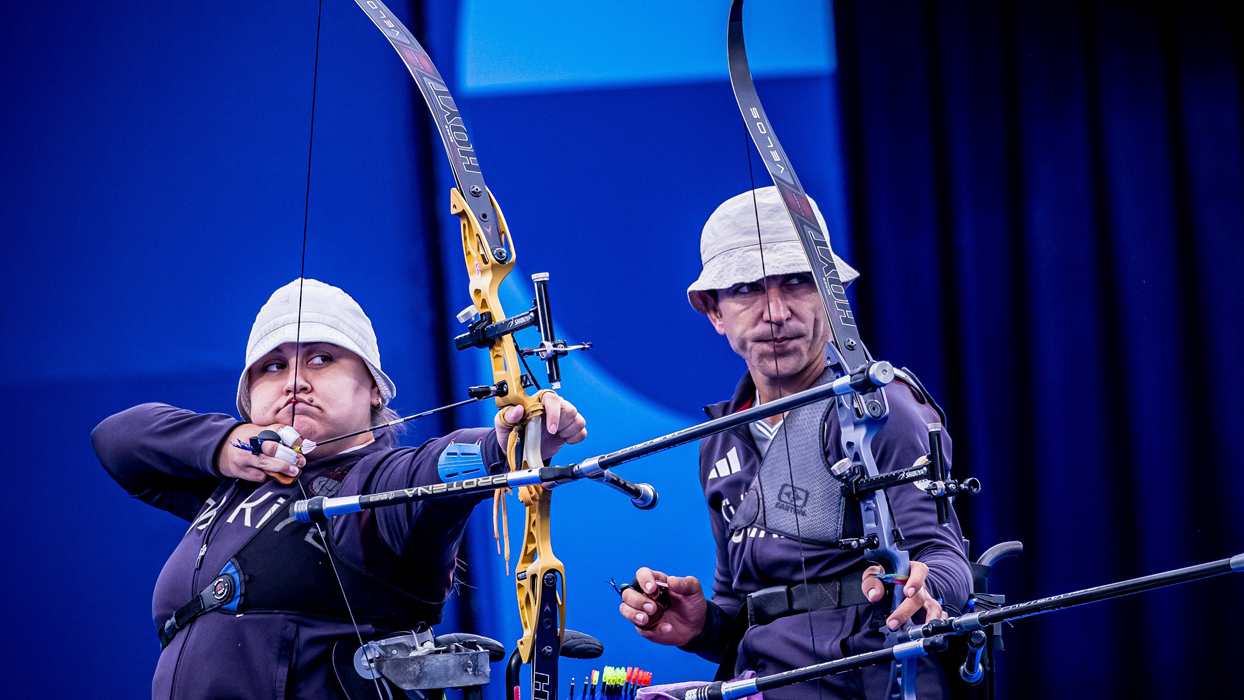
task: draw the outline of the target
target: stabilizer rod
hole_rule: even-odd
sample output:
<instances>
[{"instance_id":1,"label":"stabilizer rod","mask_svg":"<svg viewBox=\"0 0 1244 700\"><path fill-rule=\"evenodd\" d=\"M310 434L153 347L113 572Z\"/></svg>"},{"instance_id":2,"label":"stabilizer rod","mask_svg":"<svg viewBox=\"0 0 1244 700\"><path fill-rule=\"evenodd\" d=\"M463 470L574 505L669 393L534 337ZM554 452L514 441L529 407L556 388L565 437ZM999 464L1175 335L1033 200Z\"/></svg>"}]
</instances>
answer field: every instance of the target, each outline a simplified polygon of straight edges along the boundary
<instances>
[{"instance_id":1,"label":"stabilizer rod","mask_svg":"<svg viewBox=\"0 0 1244 700\"><path fill-rule=\"evenodd\" d=\"M573 466L548 466L456 481L438 483L379 493L340 497L317 497L295 501L291 510L298 522L323 522L333 517L378 507L432 499L492 492L496 489L532 485L556 485L585 478L574 475ZM628 496L636 507L645 510L654 507L658 500L658 493L650 484L634 484L605 469L599 476L590 477Z\"/></svg>"},{"instance_id":2,"label":"stabilizer rod","mask_svg":"<svg viewBox=\"0 0 1244 700\"><path fill-rule=\"evenodd\" d=\"M1244 571L1244 553L1233 557L1124 581L952 618L932 621L908 631L908 640L890 648L865 653L772 675L744 680L712 683L688 692L686 700L733 700L780 687L881 663L924 655L945 649L945 636L972 632L994 624L1116 598L1178 584Z\"/></svg>"},{"instance_id":3,"label":"stabilizer rod","mask_svg":"<svg viewBox=\"0 0 1244 700\"><path fill-rule=\"evenodd\" d=\"M588 459L578 464L527 469L459 481L439 483L380 493L345 497L318 497L296 501L292 512L300 522L321 522L338 515L384 506L437 498L490 492L496 489L530 485L555 485L583 479L598 481L628 496L638 509L650 509L658 503L658 494L650 484L630 482L612 472L610 467L699 439L703 437L834 396L866 392L889 383L895 378L893 368L887 361L868 363L849 375L823 385L753 408L710 421L621 450Z\"/></svg>"},{"instance_id":4,"label":"stabilizer rod","mask_svg":"<svg viewBox=\"0 0 1244 700\"><path fill-rule=\"evenodd\" d=\"M585 460L574 467L576 475L589 477L624 463L697 440L704 437L830 398L855 393L863 394L890 383L895 377L892 364L884 361L876 361L865 364L849 375L840 377L832 382L784 397L771 402L712 420L629 447Z\"/></svg>"}]
</instances>

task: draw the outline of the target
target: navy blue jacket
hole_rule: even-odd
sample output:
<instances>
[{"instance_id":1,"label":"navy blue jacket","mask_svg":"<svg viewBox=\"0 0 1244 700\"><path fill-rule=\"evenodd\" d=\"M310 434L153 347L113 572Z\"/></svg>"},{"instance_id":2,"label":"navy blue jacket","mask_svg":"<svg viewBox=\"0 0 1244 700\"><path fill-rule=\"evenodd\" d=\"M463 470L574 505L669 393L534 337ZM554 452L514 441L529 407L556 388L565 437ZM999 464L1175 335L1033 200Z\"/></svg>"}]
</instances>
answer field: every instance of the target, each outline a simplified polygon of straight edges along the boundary
<instances>
[{"instance_id":1,"label":"navy blue jacket","mask_svg":"<svg viewBox=\"0 0 1244 700\"><path fill-rule=\"evenodd\" d=\"M214 467L217 452L238 421L225 414L199 414L162 404L144 404L107 418L91 433L99 460L116 481L134 497L186 520L191 524L156 581L152 617L157 627L207 585L256 529L274 517L286 517L289 501L303 497L297 484L283 485L271 478L252 490L250 482L222 479ZM185 700L216 698L343 698L328 663L332 644L356 636L351 623L300 615L271 613L239 615L217 611L200 616L179 632L160 657L153 682L153 698ZM483 495L420 502L334 518L329 531L342 558L424 600L441 602L452 592L458 544L469 513ZM504 459L491 429L460 430L416 448L396 448L387 434L361 449L310 463L299 479L313 491L321 476L346 470L339 496L384 491L439 482L436 459L450 442L482 442L485 465L493 472L502 470ZM364 637L378 631L363 623ZM289 546L319 546L299 540ZM335 588L324 595L341 596Z\"/></svg>"},{"instance_id":2,"label":"navy blue jacket","mask_svg":"<svg viewBox=\"0 0 1244 700\"><path fill-rule=\"evenodd\" d=\"M708 619L702 633L684 648L714 662L721 661L733 622L747 594L772 586L797 584L806 580L828 579L867 567L863 553L803 543L752 527L731 537L728 523L761 466L762 458L746 425L703 439L700 452L700 478L716 543L716 565ZM883 635L869 627L872 606L866 605L790 616L748 630L739 646L735 677L747 669L765 675L883 647ZM971 590L971 570L961 546L962 534L952 509L950 527L938 526L934 501L911 483L888 489L887 496L910 557L930 567L927 586L932 596L961 611ZM872 442L876 464L882 473L908 468L928 451L927 424L941 421L936 412L899 380L885 389L891 411ZM880 666L823 680L819 692L814 681L765 692L766 699L860 697L882 697L889 666ZM741 380L732 399L704 409L711 419L742 410L750 404L757 392L749 374ZM931 659L924 659L918 672L921 700L943 697L944 677ZM826 462L831 465L842 458L837 421L829 420ZM734 449L738 458L738 470L715 468ZM948 434L943 436L948 462L953 450Z\"/></svg>"}]
</instances>

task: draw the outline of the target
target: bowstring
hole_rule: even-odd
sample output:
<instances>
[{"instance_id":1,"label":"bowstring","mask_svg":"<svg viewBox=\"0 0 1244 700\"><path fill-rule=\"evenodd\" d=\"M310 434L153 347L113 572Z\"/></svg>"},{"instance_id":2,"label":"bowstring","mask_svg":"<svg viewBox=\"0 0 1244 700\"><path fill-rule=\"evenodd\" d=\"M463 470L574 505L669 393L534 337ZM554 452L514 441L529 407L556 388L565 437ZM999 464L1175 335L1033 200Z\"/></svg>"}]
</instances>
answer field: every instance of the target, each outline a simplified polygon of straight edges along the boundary
<instances>
[{"instance_id":1,"label":"bowstring","mask_svg":"<svg viewBox=\"0 0 1244 700\"><path fill-rule=\"evenodd\" d=\"M778 380L778 398L783 398L783 379L777 354L774 318L768 290L767 274L764 257L764 243L760 226L758 207L751 152L752 142L750 133L745 123L744 132L751 190L762 273L761 285L769 318L769 327L775 370ZM792 510L795 519L797 543L803 582L806 588L809 580L800 524L799 508L795 506ZM791 485L794 489L793 463L790 450L787 419L790 412L783 414L780 429L786 454L787 470ZM820 663L819 649L816 642L812 610L807 610L807 619L814 663ZM822 697L823 685L818 679L816 683L818 699ZM759 393L757 389L757 405L759 405ZM777 196L781 198L780 189ZM781 292L779 279L779 294Z\"/></svg>"},{"instance_id":2,"label":"bowstring","mask_svg":"<svg viewBox=\"0 0 1244 700\"><path fill-rule=\"evenodd\" d=\"M308 152L300 267L299 274L299 289L297 310L293 381L293 389L295 400L298 393L298 372L301 362L301 314L303 301L308 233L310 192L311 187L315 113L318 84L318 72L323 0L318 1L311 110L308 145ZM365 642L336 563L332 545L321 524L316 522L314 526L323 544L332 572L342 594L347 613L359 644L373 669L374 664ZM295 479L304 500L311 498L302 479L305 470L299 472ZM378 700L384 700L378 677L374 674L372 678ZM291 403L290 427L294 427L298 402Z\"/></svg>"}]
</instances>

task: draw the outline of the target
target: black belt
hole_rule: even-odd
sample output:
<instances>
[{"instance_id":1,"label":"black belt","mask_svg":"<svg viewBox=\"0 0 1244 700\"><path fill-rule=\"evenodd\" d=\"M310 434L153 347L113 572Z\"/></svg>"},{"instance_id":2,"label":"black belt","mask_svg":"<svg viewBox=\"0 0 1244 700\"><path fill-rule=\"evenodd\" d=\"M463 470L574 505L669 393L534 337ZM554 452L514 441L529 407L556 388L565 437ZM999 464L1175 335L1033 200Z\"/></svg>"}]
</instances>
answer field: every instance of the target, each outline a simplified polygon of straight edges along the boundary
<instances>
[{"instance_id":1,"label":"black belt","mask_svg":"<svg viewBox=\"0 0 1244 700\"><path fill-rule=\"evenodd\" d=\"M835 578L788 586L776 586L760 590L745 596L745 603L736 616L715 680L728 680L732 678L739 645L744 635L751 626L764 625L780 618L805 612L871 604L862 591L862 570L847 573Z\"/></svg>"},{"instance_id":2,"label":"black belt","mask_svg":"<svg viewBox=\"0 0 1244 700\"><path fill-rule=\"evenodd\" d=\"M856 571L836 578L788 586L774 586L746 595L747 620L750 626L767 624L779 618L804 612L870 604L862 590L862 572Z\"/></svg>"}]
</instances>

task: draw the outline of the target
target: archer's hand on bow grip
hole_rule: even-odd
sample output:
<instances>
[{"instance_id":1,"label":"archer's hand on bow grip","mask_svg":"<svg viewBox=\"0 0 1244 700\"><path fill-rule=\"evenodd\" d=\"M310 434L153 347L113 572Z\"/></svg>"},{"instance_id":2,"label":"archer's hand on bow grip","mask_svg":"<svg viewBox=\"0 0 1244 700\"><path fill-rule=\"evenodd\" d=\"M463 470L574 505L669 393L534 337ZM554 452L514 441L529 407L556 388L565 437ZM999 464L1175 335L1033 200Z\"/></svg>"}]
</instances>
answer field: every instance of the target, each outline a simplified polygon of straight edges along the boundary
<instances>
[{"instance_id":1,"label":"archer's hand on bow grip","mask_svg":"<svg viewBox=\"0 0 1244 700\"><path fill-rule=\"evenodd\" d=\"M929 569L927 565L918 561L910 561L910 574L905 581L894 581L896 592L901 585L903 600L887 619L887 626L894 630L911 619L921 609L925 614L923 622L947 617L941 604L928 593L926 582ZM861 587L864 594L871 602L878 600L885 594L885 583L875 576L884 573L883 567L874 564L864 571Z\"/></svg>"},{"instance_id":2,"label":"archer's hand on bow grip","mask_svg":"<svg viewBox=\"0 0 1244 700\"><path fill-rule=\"evenodd\" d=\"M551 459L565 444L576 444L587 438L586 420L573 404L552 391L544 390L535 395L539 400L538 406L543 415L543 427L540 443L542 460ZM521 406L510 406L498 411L494 423L500 445L506 446L512 432L519 426L527 422L522 420L527 414Z\"/></svg>"}]
</instances>

